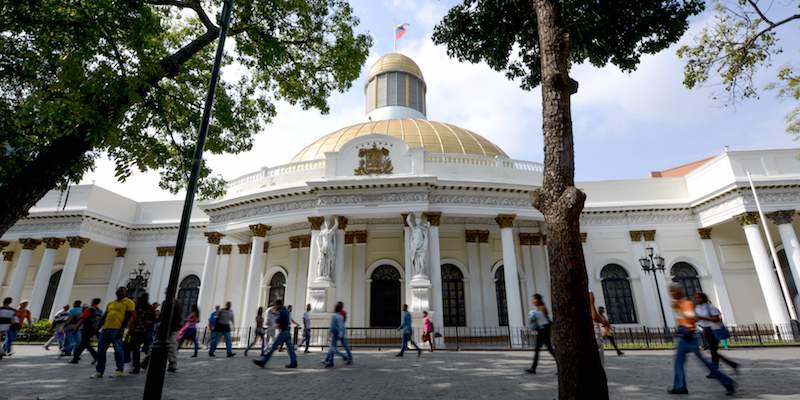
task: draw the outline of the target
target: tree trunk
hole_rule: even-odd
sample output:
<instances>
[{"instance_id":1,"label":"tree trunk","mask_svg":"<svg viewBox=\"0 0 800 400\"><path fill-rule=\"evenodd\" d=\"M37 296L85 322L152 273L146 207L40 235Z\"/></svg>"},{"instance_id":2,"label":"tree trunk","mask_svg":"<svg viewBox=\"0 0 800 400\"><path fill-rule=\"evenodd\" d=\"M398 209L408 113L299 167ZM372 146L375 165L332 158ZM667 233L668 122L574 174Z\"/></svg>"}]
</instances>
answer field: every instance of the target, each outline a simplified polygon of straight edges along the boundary
<instances>
[{"instance_id":1,"label":"tree trunk","mask_svg":"<svg viewBox=\"0 0 800 400\"><path fill-rule=\"evenodd\" d=\"M586 196L574 186L574 149L570 105L570 96L577 91L577 83L569 77L569 59L570 43L561 18L561 11L556 0L535 0L534 5L537 21L541 62L543 111L544 161L543 185L534 195L534 206L542 212L548 230L547 245L550 267L554 323L553 327L559 386L559 399L609 399L606 377L598 352L590 310L587 276L580 237L579 220Z\"/></svg>"}]
</instances>

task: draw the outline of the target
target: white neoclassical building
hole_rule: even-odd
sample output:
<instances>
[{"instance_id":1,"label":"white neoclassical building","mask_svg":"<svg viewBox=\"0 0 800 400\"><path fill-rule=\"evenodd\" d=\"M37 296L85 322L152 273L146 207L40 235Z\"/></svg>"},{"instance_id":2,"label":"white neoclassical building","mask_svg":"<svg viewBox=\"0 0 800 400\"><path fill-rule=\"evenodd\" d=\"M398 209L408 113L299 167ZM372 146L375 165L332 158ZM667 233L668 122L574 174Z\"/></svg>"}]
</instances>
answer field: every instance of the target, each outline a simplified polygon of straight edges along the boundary
<instances>
[{"instance_id":1,"label":"white neoclassical building","mask_svg":"<svg viewBox=\"0 0 800 400\"><path fill-rule=\"evenodd\" d=\"M204 315L216 304L232 301L241 326L250 326L256 308L279 298L297 307L309 303L320 318L340 299L348 305L351 327L397 326L400 306L407 302L415 312L431 310L437 326L522 327L531 294L540 293L549 301L550 289L546 245L547 228L540 213L531 206L530 194L543 180L541 163L511 159L486 137L459 126L426 119L426 83L418 66L408 57L394 53L383 56L371 69L365 91L367 119L325 135L302 150L287 165L264 167L229 181L225 197L196 204L181 274L179 298L185 306L197 302ZM580 221L590 287L615 324L662 326L659 292L668 322L672 321L665 291L669 281L681 282L690 292L703 289L720 308L728 324L786 323L798 298L795 282L800 282L800 253L794 217L800 206L800 150L731 151L639 179L578 182L589 198ZM66 193L52 191L2 237L3 261L0 270L0 292L15 299L29 298L35 318L46 318L72 299L111 298L115 286L126 285L138 268L149 272L148 289L157 300L163 298L182 205L180 201L137 202L94 185L75 185ZM751 171L781 265L776 271L745 173ZM664 258L664 272L644 274L639 261L649 250Z\"/></svg>"}]
</instances>

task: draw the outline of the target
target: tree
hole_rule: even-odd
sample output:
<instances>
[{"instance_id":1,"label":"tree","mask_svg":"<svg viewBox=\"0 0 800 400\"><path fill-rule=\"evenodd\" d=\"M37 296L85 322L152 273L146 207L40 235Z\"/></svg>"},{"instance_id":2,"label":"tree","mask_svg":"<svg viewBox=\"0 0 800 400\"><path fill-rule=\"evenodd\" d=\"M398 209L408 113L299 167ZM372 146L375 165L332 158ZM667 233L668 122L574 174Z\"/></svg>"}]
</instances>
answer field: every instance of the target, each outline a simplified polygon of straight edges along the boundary
<instances>
[{"instance_id":1,"label":"tree","mask_svg":"<svg viewBox=\"0 0 800 400\"><path fill-rule=\"evenodd\" d=\"M570 97L577 92L578 83L569 76L571 64L587 62L599 67L611 63L626 71L634 71L643 54L656 53L678 40L687 28L687 19L704 8L700 0L621 1L617 2L578 0L464 0L463 4L454 6L434 30L434 43L446 45L449 56L475 63L483 61L496 71L504 71L509 79L520 79L523 90L542 86L544 153L543 185L533 195L533 205L542 212L548 230L547 243L551 275L556 360L559 373L559 399L608 399L606 378L595 343L587 287L587 276L580 238L579 219L586 195L574 186L574 150L570 104Z\"/></svg>"},{"instance_id":2,"label":"tree","mask_svg":"<svg viewBox=\"0 0 800 400\"><path fill-rule=\"evenodd\" d=\"M779 30L800 24L800 2L795 10L783 10L778 7L772 7L772 1L765 7L757 0L737 0L733 1L715 1L714 6L714 14L712 23L703 29L695 39L694 44L681 46L678 51L678 56L686 60L683 84L690 89L703 85L717 75L726 95L725 103L732 104L744 99L757 98L760 91L755 82L759 70L768 69L772 66L773 57L783 52L778 35ZM765 88L777 90L779 96L795 100L797 104L786 117L787 132L800 135L800 71L796 71L793 66L787 65L778 69L775 82L768 84Z\"/></svg>"},{"instance_id":3,"label":"tree","mask_svg":"<svg viewBox=\"0 0 800 400\"><path fill-rule=\"evenodd\" d=\"M175 192L186 186L189 170L219 28L212 17L222 2L207 0L97 0L89 2L50 0L0 0L0 190L0 236L45 194L56 186L78 181L103 151L115 162L117 178L124 181L135 170L160 170L162 188ZM328 112L327 97L334 91L345 91L358 76L371 46L371 37L353 32L359 21L345 0L236 0L230 32L236 47L224 60L223 66L236 66L245 71L236 82L219 82L206 149L212 153L237 153L251 149L253 136L274 118L276 100ZM223 181L203 165L199 195L212 198L223 193Z\"/></svg>"}]
</instances>

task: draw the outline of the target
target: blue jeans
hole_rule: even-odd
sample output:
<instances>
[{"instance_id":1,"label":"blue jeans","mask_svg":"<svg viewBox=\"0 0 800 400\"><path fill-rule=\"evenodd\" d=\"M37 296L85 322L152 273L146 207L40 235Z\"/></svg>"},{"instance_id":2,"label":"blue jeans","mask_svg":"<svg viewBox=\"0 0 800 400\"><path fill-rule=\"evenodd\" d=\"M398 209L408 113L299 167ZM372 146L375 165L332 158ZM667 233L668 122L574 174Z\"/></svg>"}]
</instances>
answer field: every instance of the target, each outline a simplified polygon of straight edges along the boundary
<instances>
[{"instance_id":1,"label":"blue jeans","mask_svg":"<svg viewBox=\"0 0 800 400\"><path fill-rule=\"evenodd\" d=\"M402 343L400 352L401 356L405 351L407 347L408 343L411 343L419 353L420 349L417 344L413 341L412 336L412 332L410 331L405 331L403 332Z\"/></svg>"},{"instance_id":2,"label":"blue jeans","mask_svg":"<svg viewBox=\"0 0 800 400\"><path fill-rule=\"evenodd\" d=\"M71 329L67 329L65 339L65 343L63 349L64 353L71 353L77 350L82 339L82 332L79 330L75 332Z\"/></svg>"},{"instance_id":3,"label":"blue jeans","mask_svg":"<svg viewBox=\"0 0 800 400\"><path fill-rule=\"evenodd\" d=\"M3 351L7 354L11 352L13 342L16 338L18 334L18 331L13 329L9 329L7 330L5 339L3 343Z\"/></svg>"},{"instance_id":4,"label":"blue jeans","mask_svg":"<svg viewBox=\"0 0 800 400\"><path fill-rule=\"evenodd\" d=\"M215 352L221 335L223 337L225 342L227 354L232 354L232 344L231 335L230 331L225 332L221 332L213 331L211 339L211 345L209 349L209 354L213 355Z\"/></svg>"},{"instance_id":5,"label":"blue jeans","mask_svg":"<svg viewBox=\"0 0 800 400\"><path fill-rule=\"evenodd\" d=\"M197 337L197 329L187 329L182 338L181 343L179 343L179 346L185 342L193 342L194 348L194 355L197 356L199 348L199 343Z\"/></svg>"},{"instance_id":6,"label":"blue jeans","mask_svg":"<svg viewBox=\"0 0 800 400\"><path fill-rule=\"evenodd\" d=\"M352 355L350 346L347 338L347 334L345 333L340 339L342 347L344 348L345 352L346 352L347 358L352 360Z\"/></svg>"},{"instance_id":7,"label":"blue jeans","mask_svg":"<svg viewBox=\"0 0 800 400\"><path fill-rule=\"evenodd\" d=\"M103 329L99 335L99 340L97 352L97 356L96 371L101 374L105 373L106 361L106 353L110 345L112 345L114 349L114 355L116 366L116 371L124 371L124 350L121 335L121 330L117 329Z\"/></svg>"},{"instance_id":8,"label":"blue jeans","mask_svg":"<svg viewBox=\"0 0 800 400\"><path fill-rule=\"evenodd\" d=\"M329 364L333 364L335 356L338 355L347 361L349 359L348 355L339 351L338 350L338 344L341 339L338 334L333 333L331 337L328 354L327 352L324 362Z\"/></svg>"},{"instance_id":9,"label":"blue jeans","mask_svg":"<svg viewBox=\"0 0 800 400\"><path fill-rule=\"evenodd\" d=\"M733 384L733 380L723 373L701 354L699 347L697 336L692 333L689 333L687 329L683 327L679 327L678 332L674 365L674 377L673 390L687 390L684 366L687 354L693 353L710 371L710 375L719 381L722 386L729 387Z\"/></svg>"},{"instance_id":10,"label":"blue jeans","mask_svg":"<svg viewBox=\"0 0 800 400\"><path fill-rule=\"evenodd\" d=\"M310 344L311 336L311 329L309 328L304 328L303 331L303 335L304 335L303 339L303 343L305 346L305 351L309 351L308 350Z\"/></svg>"},{"instance_id":11,"label":"blue jeans","mask_svg":"<svg viewBox=\"0 0 800 400\"><path fill-rule=\"evenodd\" d=\"M291 338L291 334L289 330L285 330L280 332L274 340L270 349L267 353L262 356L261 362L265 364L268 362L274 352L278 350L282 344L285 344L290 358L290 365L297 366L297 361L296 356Z\"/></svg>"}]
</instances>

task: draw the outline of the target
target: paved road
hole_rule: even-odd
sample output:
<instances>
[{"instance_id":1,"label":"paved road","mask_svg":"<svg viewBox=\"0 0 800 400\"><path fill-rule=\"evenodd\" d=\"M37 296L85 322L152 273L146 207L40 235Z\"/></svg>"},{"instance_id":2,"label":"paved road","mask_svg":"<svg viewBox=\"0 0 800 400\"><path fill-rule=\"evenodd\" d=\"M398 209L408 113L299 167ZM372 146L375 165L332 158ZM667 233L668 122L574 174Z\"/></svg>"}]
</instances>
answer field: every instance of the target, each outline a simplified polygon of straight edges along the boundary
<instances>
[{"instance_id":1,"label":"paved road","mask_svg":"<svg viewBox=\"0 0 800 400\"><path fill-rule=\"evenodd\" d=\"M309 399L428 399L432 398L505 400L510 399L554 399L556 395L554 363L547 355L538 375L529 375L523 371L530 363L530 354L526 352L446 352L426 353L418 360L414 355L396 359L392 352L360 351L355 354L355 364L349 367L340 362L332 371L320 366L321 354L300 355L300 369L284 370L287 359L284 353L277 356L265 370L258 369L240 354L234 358L189 358L189 352L181 352L178 373L168 375L165 393L167 399L202 399L208 398L241 400L256 398ZM93 368L87 363L75 366L36 346L18 346L15 356L0 361L0 399L140 399L145 375L89 380ZM800 399L800 348L772 348L768 349L740 349L728 351L730 356L742 362L742 373L739 377L740 391L736 399ZM607 370L612 399L673 399L664 392L672 378L671 353L666 351L630 351L622 359L607 353ZM706 378L698 363L690 359L688 366L690 395L676 398L705 399L726 398L720 386Z\"/></svg>"}]
</instances>

